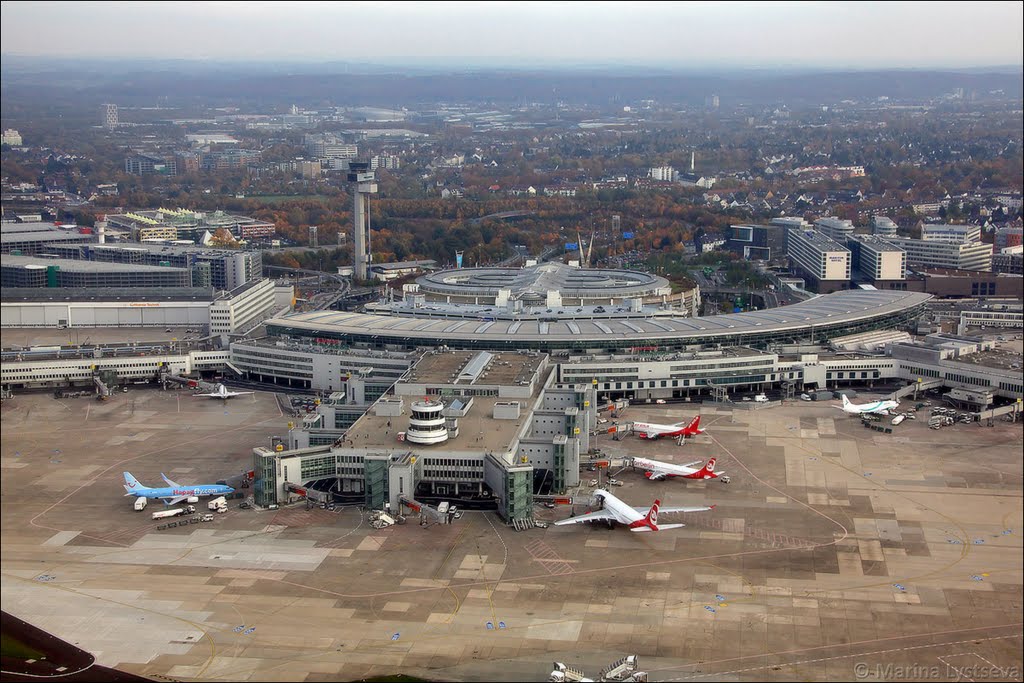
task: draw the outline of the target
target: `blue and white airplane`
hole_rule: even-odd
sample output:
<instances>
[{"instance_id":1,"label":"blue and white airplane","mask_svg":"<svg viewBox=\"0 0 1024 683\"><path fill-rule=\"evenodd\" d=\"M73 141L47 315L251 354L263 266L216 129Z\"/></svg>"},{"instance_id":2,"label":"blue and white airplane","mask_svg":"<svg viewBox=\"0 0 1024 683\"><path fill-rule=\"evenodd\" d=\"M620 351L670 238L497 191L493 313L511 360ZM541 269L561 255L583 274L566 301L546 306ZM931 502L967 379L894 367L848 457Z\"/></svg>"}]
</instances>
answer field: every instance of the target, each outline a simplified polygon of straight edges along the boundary
<instances>
[{"instance_id":1,"label":"blue and white airplane","mask_svg":"<svg viewBox=\"0 0 1024 683\"><path fill-rule=\"evenodd\" d=\"M899 407L899 402L891 400L882 400L867 404L855 404L849 401L846 395L842 395L842 406L832 406L841 409L845 412L852 414L856 414L877 413L883 415L888 415L889 411L893 411Z\"/></svg>"},{"instance_id":2,"label":"blue and white airplane","mask_svg":"<svg viewBox=\"0 0 1024 683\"><path fill-rule=\"evenodd\" d=\"M219 496L234 493L234 488L221 484L205 484L193 486L184 486L169 479L161 472L161 476L168 485L167 487L153 488L143 486L130 472L123 472L125 484L126 496L163 499L166 505L175 505L184 501L191 497L208 496Z\"/></svg>"}]
</instances>

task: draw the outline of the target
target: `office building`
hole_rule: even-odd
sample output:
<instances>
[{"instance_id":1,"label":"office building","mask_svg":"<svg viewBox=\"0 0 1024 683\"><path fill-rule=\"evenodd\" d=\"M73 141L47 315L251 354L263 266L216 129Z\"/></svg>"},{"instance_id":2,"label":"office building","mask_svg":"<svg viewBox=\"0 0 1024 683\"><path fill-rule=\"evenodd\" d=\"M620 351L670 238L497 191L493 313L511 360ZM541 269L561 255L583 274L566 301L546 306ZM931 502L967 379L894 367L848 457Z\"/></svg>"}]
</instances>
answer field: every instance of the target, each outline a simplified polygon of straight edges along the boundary
<instances>
[{"instance_id":1,"label":"office building","mask_svg":"<svg viewBox=\"0 0 1024 683\"><path fill-rule=\"evenodd\" d=\"M652 167L649 171L649 175L653 181L671 181L675 180L676 174L675 169L670 166L664 166L662 167Z\"/></svg>"},{"instance_id":2,"label":"office building","mask_svg":"<svg viewBox=\"0 0 1024 683\"><path fill-rule=\"evenodd\" d=\"M875 215L871 219L871 226L872 234L881 237L893 237L897 236L897 232L898 226L892 219L886 216Z\"/></svg>"},{"instance_id":3,"label":"office building","mask_svg":"<svg viewBox=\"0 0 1024 683\"><path fill-rule=\"evenodd\" d=\"M772 218L769 222L770 225L780 226L786 228L810 228L811 226L805 219L799 216L785 216L781 217Z\"/></svg>"},{"instance_id":4,"label":"office building","mask_svg":"<svg viewBox=\"0 0 1024 683\"><path fill-rule=\"evenodd\" d=\"M993 272L1003 274L1020 275L1024 274L1024 253L1021 244L1013 247L1007 247L1002 249L993 255Z\"/></svg>"},{"instance_id":5,"label":"office building","mask_svg":"<svg viewBox=\"0 0 1024 683\"><path fill-rule=\"evenodd\" d=\"M905 285L907 264L906 251L875 235L857 235L849 238L847 244L851 252L852 267L860 279L880 288L896 288L897 283Z\"/></svg>"},{"instance_id":6,"label":"office building","mask_svg":"<svg viewBox=\"0 0 1024 683\"><path fill-rule=\"evenodd\" d=\"M906 238L888 238L888 242L904 250L907 255L907 265L912 266L948 268L961 270L990 271L992 266L993 245L977 242L953 242L937 240L921 240Z\"/></svg>"},{"instance_id":7,"label":"office building","mask_svg":"<svg viewBox=\"0 0 1024 683\"><path fill-rule=\"evenodd\" d=\"M852 235L854 231L854 227L852 221L831 217L816 220L814 224L815 230L821 234L841 244L845 244L848 237Z\"/></svg>"},{"instance_id":8,"label":"office building","mask_svg":"<svg viewBox=\"0 0 1024 683\"><path fill-rule=\"evenodd\" d=\"M851 277L851 252L840 243L822 234L808 230L788 228L787 233L787 252L794 272L807 280L809 287L819 293L826 293L848 288Z\"/></svg>"},{"instance_id":9,"label":"office building","mask_svg":"<svg viewBox=\"0 0 1024 683\"><path fill-rule=\"evenodd\" d=\"M113 130L117 128L119 124L118 117L118 109L116 104L106 103L101 105L101 125L108 130Z\"/></svg>"},{"instance_id":10,"label":"office building","mask_svg":"<svg viewBox=\"0 0 1024 683\"><path fill-rule=\"evenodd\" d=\"M1024 235L1024 228L1017 226L1005 226L997 229L994 236L994 247L997 252L1002 249L1010 247L1021 246L1024 241L1021 240Z\"/></svg>"},{"instance_id":11,"label":"office building","mask_svg":"<svg viewBox=\"0 0 1024 683\"><path fill-rule=\"evenodd\" d=\"M356 144L347 143L330 134L306 134L303 140L308 154L316 158L355 159L358 155L358 148Z\"/></svg>"},{"instance_id":12,"label":"office building","mask_svg":"<svg viewBox=\"0 0 1024 683\"><path fill-rule=\"evenodd\" d=\"M3 129L2 140L0 140L3 145L18 146L22 146L22 138L19 132L13 129Z\"/></svg>"},{"instance_id":13,"label":"office building","mask_svg":"<svg viewBox=\"0 0 1024 683\"><path fill-rule=\"evenodd\" d=\"M239 332L246 332L275 311L275 284L270 278L259 278L247 282L228 292L221 293L211 304L209 329L211 334L227 334Z\"/></svg>"},{"instance_id":14,"label":"office building","mask_svg":"<svg viewBox=\"0 0 1024 683\"><path fill-rule=\"evenodd\" d=\"M778 224L770 225L740 224L730 226L730 235L726 243L727 248L742 255L745 259L769 261L785 256L786 227Z\"/></svg>"},{"instance_id":15,"label":"office building","mask_svg":"<svg viewBox=\"0 0 1024 683\"><path fill-rule=\"evenodd\" d=\"M125 172L130 175L174 175L174 165L169 163L163 158L150 155L140 154L133 154L125 158Z\"/></svg>"},{"instance_id":16,"label":"office building","mask_svg":"<svg viewBox=\"0 0 1024 683\"><path fill-rule=\"evenodd\" d=\"M955 244L980 241L980 227L971 225L931 224L926 223L921 225L921 241L942 242Z\"/></svg>"}]
</instances>

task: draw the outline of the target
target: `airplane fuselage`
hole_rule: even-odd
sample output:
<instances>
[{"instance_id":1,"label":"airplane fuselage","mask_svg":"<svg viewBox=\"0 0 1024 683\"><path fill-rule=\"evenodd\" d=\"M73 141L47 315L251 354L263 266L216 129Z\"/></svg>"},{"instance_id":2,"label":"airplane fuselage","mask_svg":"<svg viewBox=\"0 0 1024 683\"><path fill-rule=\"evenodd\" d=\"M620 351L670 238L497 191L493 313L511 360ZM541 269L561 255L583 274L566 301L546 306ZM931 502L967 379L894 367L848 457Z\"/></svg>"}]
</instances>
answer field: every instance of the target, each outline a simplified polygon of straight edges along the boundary
<instances>
[{"instance_id":1,"label":"airplane fuselage","mask_svg":"<svg viewBox=\"0 0 1024 683\"><path fill-rule=\"evenodd\" d=\"M224 485L202 485L191 487L171 487L149 488L134 491L130 491L125 494L136 497L157 498L168 498L212 496L227 495L234 492L234 488Z\"/></svg>"},{"instance_id":2,"label":"airplane fuselage","mask_svg":"<svg viewBox=\"0 0 1024 683\"><path fill-rule=\"evenodd\" d=\"M692 479L716 479L721 473L713 472L714 464L713 458L709 464L710 470L706 467L695 468L641 458L633 458L633 466L647 470L646 475L649 479L661 478L655 475L660 472L662 477L669 478L678 477Z\"/></svg>"}]
</instances>

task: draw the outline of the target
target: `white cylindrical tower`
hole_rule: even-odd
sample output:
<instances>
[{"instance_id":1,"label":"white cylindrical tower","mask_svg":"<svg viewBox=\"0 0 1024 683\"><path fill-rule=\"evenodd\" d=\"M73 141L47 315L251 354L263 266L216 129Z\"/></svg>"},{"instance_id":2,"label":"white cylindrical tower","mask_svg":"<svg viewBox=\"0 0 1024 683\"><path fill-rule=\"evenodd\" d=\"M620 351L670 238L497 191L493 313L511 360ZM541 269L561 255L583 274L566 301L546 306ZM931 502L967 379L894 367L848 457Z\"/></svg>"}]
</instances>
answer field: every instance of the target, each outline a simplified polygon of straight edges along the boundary
<instances>
[{"instance_id":1,"label":"white cylindrical tower","mask_svg":"<svg viewBox=\"0 0 1024 683\"><path fill-rule=\"evenodd\" d=\"M444 408L443 402L426 399L413 402L411 406L411 416L408 428L405 435L405 439L410 442L423 445L430 445L445 442L448 438L448 431L445 418L442 413Z\"/></svg>"}]
</instances>

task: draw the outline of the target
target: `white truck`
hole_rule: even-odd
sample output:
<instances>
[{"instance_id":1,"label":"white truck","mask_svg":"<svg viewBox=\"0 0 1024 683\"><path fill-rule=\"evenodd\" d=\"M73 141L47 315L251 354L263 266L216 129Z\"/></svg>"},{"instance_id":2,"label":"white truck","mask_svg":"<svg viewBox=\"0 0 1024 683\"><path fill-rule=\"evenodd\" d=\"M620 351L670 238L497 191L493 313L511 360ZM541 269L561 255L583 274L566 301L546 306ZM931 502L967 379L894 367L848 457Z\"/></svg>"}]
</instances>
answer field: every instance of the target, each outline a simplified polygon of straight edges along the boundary
<instances>
[{"instance_id":1,"label":"white truck","mask_svg":"<svg viewBox=\"0 0 1024 683\"><path fill-rule=\"evenodd\" d=\"M208 504L208 509L214 511L221 511L221 508L223 508L225 512L227 508L227 500L223 495L212 500Z\"/></svg>"},{"instance_id":2,"label":"white truck","mask_svg":"<svg viewBox=\"0 0 1024 683\"><path fill-rule=\"evenodd\" d=\"M185 509L172 509L168 510L156 511L152 513L152 519L156 520L161 519L173 517L181 515L185 513Z\"/></svg>"},{"instance_id":3,"label":"white truck","mask_svg":"<svg viewBox=\"0 0 1024 683\"><path fill-rule=\"evenodd\" d=\"M901 424L905 419L905 415L899 414L894 417L891 421L891 424L895 426Z\"/></svg>"},{"instance_id":4,"label":"white truck","mask_svg":"<svg viewBox=\"0 0 1024 683\"><path fill-rule=\"evenodd\" d=\"M760 393L755 396L753 400L756 402L769 402L767 395L763 393Z\"/></svg>"},{"instance_id":5,"label":"white truck","mask_svg":"<svg viewBox=\"0 0 1024 683\"><path fill-rule=\"evenodd\" d=\"M137 497L134 502L134 507L133 505L135 511L141 511L145 509L148 503L148 499L144 497Z\"/></svg>"}]
</instances>

